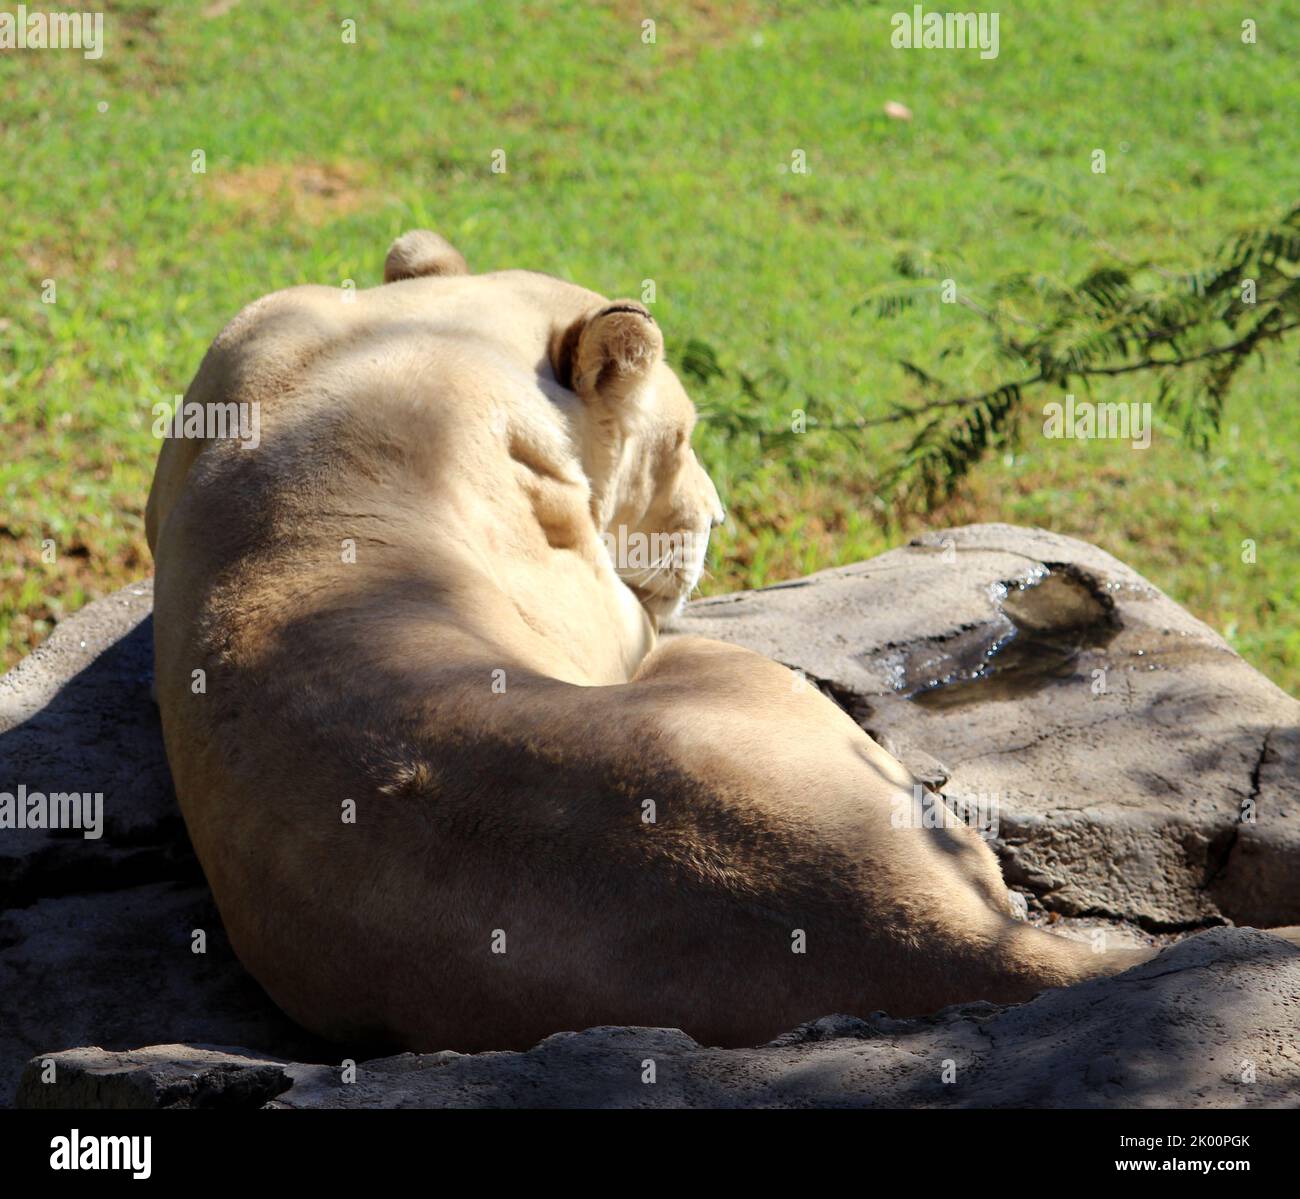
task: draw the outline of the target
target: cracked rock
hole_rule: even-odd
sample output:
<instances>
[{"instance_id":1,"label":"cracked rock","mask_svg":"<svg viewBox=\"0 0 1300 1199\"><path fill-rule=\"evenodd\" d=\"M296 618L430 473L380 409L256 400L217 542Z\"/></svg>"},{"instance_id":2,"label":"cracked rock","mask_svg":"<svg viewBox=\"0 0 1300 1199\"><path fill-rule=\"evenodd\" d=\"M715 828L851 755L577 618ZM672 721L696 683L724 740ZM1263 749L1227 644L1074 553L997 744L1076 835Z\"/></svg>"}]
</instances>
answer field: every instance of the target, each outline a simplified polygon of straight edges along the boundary
<instances>
[{"instance_id":1,"label":"cracked rock","mask_svg":"<svg viewBox=\"0 0 1300 1199\"><path fill-rule=\"evenodd\" d=\"M1225 922L1270 926L1300 921L1300 705L1242 660L1219 636L1117 559L1083 542L1038 530L991 524L943 530L871 560L811 576L795 587L782 586L697 601L677 620L677 631L744 644L814 678L925 783L952 799L994 801L999 815L998 849L1009 884L1032 894L1049 912L1120 919L1159 931Z\"/></svg>"},{"instance_id":2,"label":"cracked rock","mask_svg":"<svg viewBox=\"0 0 1300 1199\"><path fill-rule=\"evenodd\" d=\"M31 1061L24 1072L19 1087L20 1105L29 1108L158 1109L177 1108L246 1109L262 1107L293 1084L281 1063L257 1060L239 1050L180 1045L161 1045L119 1054L95 1046L70 1050Z\"/></svg>"},{"instance_id":3,"label":"cracked rock","mask_svg":"<svg viewBox=\"0 0 1300 1199\"><path fill-rule=\"evenodd\" d=\"M178 1106L172 1098L190 1084L200 1096L223 1063L233 1079L249 1078L238 1099L277 1108L446 1107L641 1108L690 1107L1239 1107L1293 1106L1300 1098L1300 1063L1294 1011L1300 991L1300 948L1255 930L1224 928L1192 936L1125 974L1043 994L1023 1005L965 1004L916 1021L832 1016L807 1024L763 1047L724 1050L703 1046L676 1029L602 1028L550 1036L527 1052L410 1054L361 1062L349 1083L335 1066L266 1061L243 1051L165 1044L116 1054L90 1047L52 1055L57 1082L40 1083L38 1062L28 1066L17 1098L22 1106L75 1106L89 1096L113 1102L153 1097L156 1106Z\"/></svg>"}]
</instances>

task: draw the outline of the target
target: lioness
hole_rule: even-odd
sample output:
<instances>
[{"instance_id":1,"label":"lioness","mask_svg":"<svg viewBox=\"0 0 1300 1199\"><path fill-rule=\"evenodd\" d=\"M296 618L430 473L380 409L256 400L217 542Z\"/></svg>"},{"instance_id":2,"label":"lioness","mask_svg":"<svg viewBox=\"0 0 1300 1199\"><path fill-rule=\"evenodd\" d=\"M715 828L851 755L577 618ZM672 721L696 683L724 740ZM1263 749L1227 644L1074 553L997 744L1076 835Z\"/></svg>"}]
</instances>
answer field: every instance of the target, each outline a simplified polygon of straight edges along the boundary
<instances>
[{"instance_id":1,"label":"lioness","mask_svg":"<svg viewBox=\"0 0 1300 1199\"><path fill-rule=\"evenodd\" d=\"M754 1044L827 1012L921 1014L961 1000L1011 1001L1143 960L1147 951L1102 952L1015 921L994 853L968 828L894 828L895 800L911 794L911 776L831 701L778 664L728 644L685 638L655 648L657 626L697 584L709 529L724 518L718 495L690 446L694 413L647 309L526 270L471 276L461 255L435 234L415 231L393 244L382 286L356 293L301 286L257 300L219 334L187 393L187 404L260 404L260 445L215 438L165 441L149 500L146 527L156 561L156 682L169 760L188 829L239 958L285 1011L316 1033L419 1050L525 1048L554 1031L604 1024L675 1026L710 1044ZM620 568L609 544L659 536L686 550Z\"/></svg>"}]
</instances>

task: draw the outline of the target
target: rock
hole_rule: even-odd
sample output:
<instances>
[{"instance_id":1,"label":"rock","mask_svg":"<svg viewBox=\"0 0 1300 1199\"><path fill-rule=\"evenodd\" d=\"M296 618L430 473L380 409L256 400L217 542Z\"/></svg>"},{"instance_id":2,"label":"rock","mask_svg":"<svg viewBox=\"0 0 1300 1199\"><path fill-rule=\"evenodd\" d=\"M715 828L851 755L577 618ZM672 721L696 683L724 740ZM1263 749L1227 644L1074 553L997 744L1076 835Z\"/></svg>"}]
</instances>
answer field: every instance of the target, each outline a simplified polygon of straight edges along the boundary
<instances>
[{"instance_id":1,"label":"rock","mask_svg":"<svg viewBox=\"0 0 1300 1199\"><path fill-rule=\"evenodd\" d=\"M527 1052L408 1054L362 1062L350 1083L336 1067L260 1059L244 1051L168 1044L116 1054L89 1047L50 1055L55 1080L42 1084L40 1063L29 1064L18 1095L20 1106L80 1106L93 1099L110 1106L268 1106L282 1108L464 1107L1104 1107L1292 1107L1300 1097L1300 1054L1295 1041L1295 1008L1300 989L1300 949L1267 933L1226 927L1188 938L1126 974L1047 993L1018 1007L968 1003L916 1021L836 1016L818 1020L761 1048L724 1050L705 1047L675 1029L595 1028L550 1036Z\"/></svg>"},{"instance_id":2,"label":"rock","mask_svg":"<svg viewBox=\"0 0 1300 1199\"><path fill-rule=\"evenodd\" d=\"M25 1105L272 1106L523 1105L838 1105L1024 1102L1177 1102L1175 1072L1187 1081L1187 1103L1271 1102L1294 1082L1294 1060L1276 1046L1296 1043L1294 953L1285 942L1238 929L1188 938L1142 972L1043 996L1019 1009L969 1005L920 1022L827 1015L758 1050L726 1051L699 1047L677 1030L601 1029L555 1034L527 1053L406 1055L363 1062L354 1084L341 1081L338 1049L313 1041L280 1013L236 962L184 834L151 701L151 586L146 580L82 609L0 681L0 790L102 791L106 832L99 840L43 830L0 830L0 1098L13 1096L22 1068ZM1299 706L1237 657L1215 634L1115 559L1079 541L1007 526L973 526L933 535L871 561L764 590L692 603L678 629L748 645L805 672L950 801L998 795L998 845L1009 880L1033 899L1028 918L1067 933L1154 944L1207 922L1300 922ZM1227 1058L1256 1061L1259 1081L1240 1094ZM958 1084L936 1082L931 1055L942 1050L958 1065ZM1178 980L1194 980L1212 998L1196 1009ZM639 1081L644 1060L657 1062L654 1086ZM55 1059L57 1083L40 1082L46 1058ZM206 934L206 953L193 953L195 929Z\"/></svg>"},{"instance_id":3,"label":"rock","mask_svg":"<svg viewBox=\"0 0 1300 1199\"><path fill-rule=\"evenodd\" d=\"M954 801L995 801L999 819L997 846L1008 882L1056 913L1125 919L1158 930L1230 921L1265 926L1300 921L1300 705L1238 657L1221 638L1117 559L1085 543L1046 532L1001 525L976 525L927 535L874 559L765 589L696 601L679 619L676 631L732 641L772 657L814 679L915 773Z\"/></svg>"},{"instance_id":4,"label":"rock","mask_svg":"<svg viewBox=\"0 0 1300 1199\"><path fill-rule=\"evenodd\" d=\"M0 908L25 903L41 895L119 887L135 882L175 877L187 866L193 878L200 877L191 859L173 794L156 709L149 698L152 679L152 580L144 580L92 604L59 624L48 640L0 679L0 791L14 793L21 783L31 792L103 792L104 829L102 840L88 840L79 833L0 829Z\"/></svg>"},{"instance_id":5,"label":"rock","mask_svg":"<svg viewBox=\"0 0 1300 1199\"><path fill-rule=\"evenodd\" d=\"M252 1046L329 1061L335 1051L316 1042L280 1013L238 962L228 944L215 906L205 885L162 882L97 893L48 897L0 916L0 986L5 1018L0 1023L0 1097L10 1099L26 1059L51 1050L90 1042L118 1049L138 1045L142 1039ZM206 936L205 953L193 953L195 929Z\"/></svg>"},{"instance_id":6,"label":"rock","mask_svg":"<svg viewBox=\"0 0 1300 1199\"><path fill-rule=\"evenodd\" d=\"M179 1108L254 1108L263 1106L293 1084L281 1063L256 1059L237 1049L169 1044L118 1054L95 1046L70 1050L32 1061L25 1070L19 1088L19 1106L30 1108L152 1109Z\"/></svg>"}]
</instances>

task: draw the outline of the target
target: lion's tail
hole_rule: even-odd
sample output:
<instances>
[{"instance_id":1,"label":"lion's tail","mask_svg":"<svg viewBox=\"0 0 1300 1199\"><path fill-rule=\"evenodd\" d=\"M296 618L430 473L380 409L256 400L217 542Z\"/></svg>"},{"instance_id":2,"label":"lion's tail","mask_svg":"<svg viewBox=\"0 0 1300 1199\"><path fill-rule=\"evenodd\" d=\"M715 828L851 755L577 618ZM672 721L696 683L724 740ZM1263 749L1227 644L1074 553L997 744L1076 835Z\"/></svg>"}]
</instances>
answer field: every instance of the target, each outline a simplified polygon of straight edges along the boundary
<instances>
[{"instance_id":1,"label":"lion's tail","mask_svg":"<svg viewBox=\"0 0 1300 1199\"><path fill-rule=\"evenodd\" d=\"M1164 947L1108 947L1103 936L1093 940L1081 940L1056 934L1040 928L1019 923L1016 931L1008 934L1011 962L1004 958L1002 963L1011 967L1008 971L1011 989L1025 999L1046 988L1066 986L1096 978L1119 974L1152 960ZM1300 949L1300 925L1259 930L1283 939Z\"/></svg>"}]
</instances>

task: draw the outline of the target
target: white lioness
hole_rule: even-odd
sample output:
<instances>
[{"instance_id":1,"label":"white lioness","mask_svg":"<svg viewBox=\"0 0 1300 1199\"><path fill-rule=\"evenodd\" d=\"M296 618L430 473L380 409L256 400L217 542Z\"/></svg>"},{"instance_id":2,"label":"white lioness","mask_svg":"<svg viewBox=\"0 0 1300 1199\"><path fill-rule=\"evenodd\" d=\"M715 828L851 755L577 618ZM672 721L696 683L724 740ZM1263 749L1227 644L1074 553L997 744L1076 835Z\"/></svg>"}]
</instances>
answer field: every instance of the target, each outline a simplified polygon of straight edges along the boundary
<instances>
[{"instance_id":1,"label":"white lioness","mask_svg":"<svg viewBox=\"0 0 1300 1199\"><path fill-rule=\"evenodd\" d=\"M436 235L416 231L393 245L382 286L354 294L308 286L272 294L244 310L216 339L187 394L188 405L260 404L260 445L218 439L166 441L148 504L148 535L156 560L156 674L167 752L187 826L238 956L284 1010L316 1033L422 1050L526 1048L551 1032L603 1024L677 1026L709 1044L753 1044L827 1012L916 1014L963 1000L1011 1001L1143 960L1146 951L1101 952L1015 921L994 854L972 830L893 827L897 798L910 795L912 778L831 701L770 660L722 643L686 638L655 648L656 625L697 583L709 528L723 518L718 496L690 446L694 409L662 355L662 336L646 309L525 270L470 276L460 255ZM620 567L609 548L655 537L685 550Z\"/></svg>"}]
</instances>

